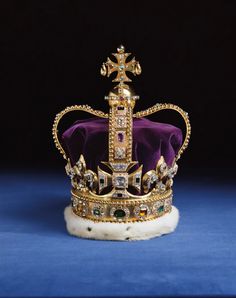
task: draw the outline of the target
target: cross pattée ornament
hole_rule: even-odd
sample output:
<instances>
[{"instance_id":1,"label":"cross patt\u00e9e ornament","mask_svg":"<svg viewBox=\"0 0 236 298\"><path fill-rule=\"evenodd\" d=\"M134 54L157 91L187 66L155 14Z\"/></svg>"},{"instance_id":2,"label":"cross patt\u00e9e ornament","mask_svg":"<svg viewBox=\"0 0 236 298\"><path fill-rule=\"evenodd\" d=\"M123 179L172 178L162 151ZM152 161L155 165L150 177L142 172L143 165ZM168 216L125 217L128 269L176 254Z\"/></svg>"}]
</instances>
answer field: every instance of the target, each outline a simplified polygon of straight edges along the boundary
<instances>
[{"instance_id":1,"label":"cross patt\u00e9e ornament","mask_svg":"<svg viewBox=\"0 0 236 298\"><path fill-rule=\"evenodd\" d=\"M125 53L125 49L123 45L121 45L121 46L117 48L117 53L112 53L112 55L116 57L117 62L113 62L108 56L107 61L108 62L103 63L101 69L101 75L109 77L113 72L117 72L117 75L113 82L120 82L121 85L124 82L130 82L132 81L126 74L127 71L131 72L135 75L140 75L142 71L139 62L135 60L135 56L130 60L132 61L126 62L126 59L132 54L130 53Z\"/></svg>"}]
</instances>

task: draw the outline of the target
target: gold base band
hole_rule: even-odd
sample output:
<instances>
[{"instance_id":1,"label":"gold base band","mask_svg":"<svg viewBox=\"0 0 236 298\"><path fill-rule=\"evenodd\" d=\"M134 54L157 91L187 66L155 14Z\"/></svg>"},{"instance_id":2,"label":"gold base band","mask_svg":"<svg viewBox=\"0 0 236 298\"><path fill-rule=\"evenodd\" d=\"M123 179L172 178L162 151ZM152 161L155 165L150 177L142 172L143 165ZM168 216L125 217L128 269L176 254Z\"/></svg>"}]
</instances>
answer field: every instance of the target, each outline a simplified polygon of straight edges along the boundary
<instances>
[{"instance_id":1,"label":"gold base band","mask_svg":"<svg viewBox=\"0 0 236 298\"><path fill-rule=\"evenodd\" d=\"M145 199L141 199L127 198L125 200L117 199L106 197L106 199L96 198L86 192L81 192L72 188L71 194L72 206L73 213L78 216L92 220L95 222L113 222L117 223L128 222L141 222L155 219L162 216L167 213L171 211L172 201L172 190L169 190L161 194L156 194L149 196Z\"/></svg>"}]
</instances>

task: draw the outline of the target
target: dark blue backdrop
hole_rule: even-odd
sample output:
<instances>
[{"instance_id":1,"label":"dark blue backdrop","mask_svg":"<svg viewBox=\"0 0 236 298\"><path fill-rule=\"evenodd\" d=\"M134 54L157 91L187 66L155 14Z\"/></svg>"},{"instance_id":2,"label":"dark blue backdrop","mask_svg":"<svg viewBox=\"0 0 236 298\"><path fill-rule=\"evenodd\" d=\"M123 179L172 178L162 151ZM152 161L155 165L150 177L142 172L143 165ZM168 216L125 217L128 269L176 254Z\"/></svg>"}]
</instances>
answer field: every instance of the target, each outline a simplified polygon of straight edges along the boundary
<instances>
[{"instance_id":1,"label":"dark blue backdrop","mask_svg":"<svg viewBox=\"0 0 236 298\"><path fill-rule=\"evenodd\" d=\"M78 239L70 236L66 233L63 217L63 210L69 201L69 181L61 174L44 174L25 172L20 172L16 174L5 174L0 176L0 293L0 297L19 297L42 296L48 297L115 296L144 296L219 296L236 295L236 187L231 184L227 184L209 179L201 179L194 177L183 181L177 178L174 203L180 210L180 223L175 233L148 241L130 242L108 242Z\"/></svg>"}]
</instances>

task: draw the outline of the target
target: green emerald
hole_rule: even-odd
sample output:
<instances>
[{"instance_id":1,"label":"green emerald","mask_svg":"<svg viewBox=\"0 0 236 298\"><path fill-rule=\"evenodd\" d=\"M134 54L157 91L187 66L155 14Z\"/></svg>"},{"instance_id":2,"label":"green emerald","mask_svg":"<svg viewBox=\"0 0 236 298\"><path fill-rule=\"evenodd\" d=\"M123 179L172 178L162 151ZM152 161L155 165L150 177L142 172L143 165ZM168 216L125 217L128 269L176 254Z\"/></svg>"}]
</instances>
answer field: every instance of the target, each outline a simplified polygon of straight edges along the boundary
<instances>
[{"instance_id":1,"label":"green emerald","mask_svg":"<svg viewBox=\"0 0 236 298\"><path fill-rule=\"evenodd\" d=\"M157 210L159 212L163 212L164 210L164 205L160 206Z\"/></svg>"},{"instance_id":2,"label":"green emerald","mask_svg":"<svg viewBox=\"0 0 236 298\"><path fill-rule=\"evenodd\" d=\"M100 216L101 214L101 213L100 209L96 208L94 209L93 210L93 214L96 216Z\"/></svg>"},{"instance_id":3,"label":"green emerald","mask_svg":"<svg viewBox=\"0 0 236 298\"><path fill-rule=\"evenodd\" d=\"M114 212L114 216L117 218L121 218L125 217L126 214L124 210L120 209L118 209Z\"/></svg>"}]
</instances>

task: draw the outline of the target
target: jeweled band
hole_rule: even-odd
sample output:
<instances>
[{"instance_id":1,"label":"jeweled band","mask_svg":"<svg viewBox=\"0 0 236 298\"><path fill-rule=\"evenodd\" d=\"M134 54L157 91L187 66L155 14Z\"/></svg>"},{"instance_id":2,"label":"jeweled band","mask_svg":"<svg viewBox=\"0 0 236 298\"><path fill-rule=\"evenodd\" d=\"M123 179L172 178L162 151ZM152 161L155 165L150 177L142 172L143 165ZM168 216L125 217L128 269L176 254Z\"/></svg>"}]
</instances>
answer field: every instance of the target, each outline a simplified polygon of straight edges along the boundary
<instances>
[{"instance_id":1,"label":"jeweled band","mask_svg":"<svg viewBox=\"0 0 236 298\"><path fill-rule=\"evenodd\" d=\"M172 203L172 190L167 191L163 194L156 194L148 195L144 198L140 199L139 196L134 197L131 193L129 196L129 199L122 200L109 198L107 196L95 198L93 194L82 193L76 190L72 190L71 195L72 193L71 201L72 199L72 209L75 214L81 217L89 219L93 221L108 222L137 222L151 220L155 219L171 211Z\"/></svg>"}]
</instances>

